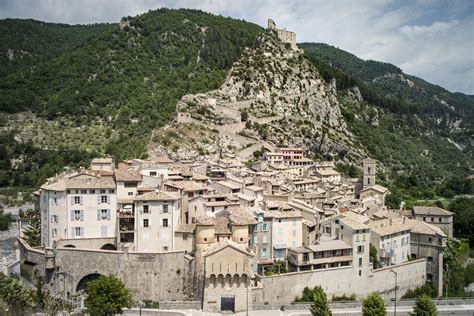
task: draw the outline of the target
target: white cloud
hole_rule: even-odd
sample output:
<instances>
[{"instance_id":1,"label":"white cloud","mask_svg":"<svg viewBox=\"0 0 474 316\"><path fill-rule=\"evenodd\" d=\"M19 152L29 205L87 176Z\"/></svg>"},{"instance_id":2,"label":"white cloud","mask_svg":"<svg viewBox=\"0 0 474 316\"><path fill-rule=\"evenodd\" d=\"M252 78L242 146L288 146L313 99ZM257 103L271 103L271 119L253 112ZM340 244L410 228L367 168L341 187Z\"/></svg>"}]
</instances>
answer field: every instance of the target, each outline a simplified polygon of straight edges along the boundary
<instances>
[{"instance_id":1,"label":"white cloud","mask_svg":"<svg viewBox=\"0 0 474 316\"><path fill-rule=\"evenodd\" d=\"M279 26L295 31L299 42L324 42L338 47L363 58L389 62L401 67L404 71L451 90L474 94L474 2L470 0L445 1L441 0L418 0L413 2L393 0L337 0L333 1L319 0L302 0L298 1L278 0L176 0L47 0L39 1L31 0L0 0L0 17L33 18L46 21L71 23L116 22L123 16L139 14L158 7L195 8L221 15L244 19L265 26L267 18L273 18Z\"/></svg>"}]
</instances>

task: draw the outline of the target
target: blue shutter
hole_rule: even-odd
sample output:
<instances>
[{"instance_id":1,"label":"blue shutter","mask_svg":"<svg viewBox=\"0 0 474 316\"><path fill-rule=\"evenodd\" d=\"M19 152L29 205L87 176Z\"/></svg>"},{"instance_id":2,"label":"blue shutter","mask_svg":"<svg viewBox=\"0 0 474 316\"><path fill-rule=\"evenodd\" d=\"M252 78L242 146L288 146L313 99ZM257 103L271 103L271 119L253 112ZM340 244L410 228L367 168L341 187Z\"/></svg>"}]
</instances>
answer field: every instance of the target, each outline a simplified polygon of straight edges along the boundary
<instances>
[{"instance_id":1,"label":"blue shutter","mask_svg":"<svg viewBox=\"0 0 474 316\"><path fill-rule=\"evenodd\" d=\"M84 211L82 210L81 209L80 214L81 221L84 221Z\"/></svg>"},{"instance_id":2,"label":"blue shutter","mask_svg":"<svg viewBox=\"0 0 474 316\"><path fill-rule=\"evenodd\" d=\"M109 208L108 210L107 208L107 220L110 220L110 213L111 213Z\"/></svg>"},{"instance_id":3,"label":"blue shutter","mask_svg":"<svg viewBox=\"0 0 474 316\"><path fill-rule=\"evenodd\" d=\"M97 220L100 221L101 219L101 211L99 208L97 211Z\"/></svg>"}]
</instances>

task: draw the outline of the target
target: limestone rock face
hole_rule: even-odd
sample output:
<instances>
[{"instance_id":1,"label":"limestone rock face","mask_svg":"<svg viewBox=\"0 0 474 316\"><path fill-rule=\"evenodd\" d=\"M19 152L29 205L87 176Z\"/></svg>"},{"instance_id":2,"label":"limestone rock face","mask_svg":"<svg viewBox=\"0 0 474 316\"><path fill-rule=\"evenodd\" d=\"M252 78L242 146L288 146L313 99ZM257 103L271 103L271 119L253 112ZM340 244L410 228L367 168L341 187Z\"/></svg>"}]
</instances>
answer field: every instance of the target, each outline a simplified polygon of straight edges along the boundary
<instances>
[{"instance_id":1,"label":"limestone rock face","mask_svg":"<svg viewBox=\"0 0 474 316\"><path fill-rule=\"evenodd\" d=\"M260 141L266 141L276 146L298 146L327 155L339 155L339 157L356 154L351 148L353 138L342 116L337 94L335 81L327 82L323 79L317 70L305 57L302 50L293 48L279 40L272 30L260 35L258 39L259 45L253 49L246 49L239 60L233 65L224 82L219 89L204 94L186 95L177 104L177 122L185 124L193 123L203 125L208 128L219 131L221 137L227 139L226 144L235 153ZM351 97L361 103L362 98L358 89L353 89ZM216 144L221 152L227 150ZM186 121L180 121L180 117L186 117Z\"/></svg>"}]
</instances>

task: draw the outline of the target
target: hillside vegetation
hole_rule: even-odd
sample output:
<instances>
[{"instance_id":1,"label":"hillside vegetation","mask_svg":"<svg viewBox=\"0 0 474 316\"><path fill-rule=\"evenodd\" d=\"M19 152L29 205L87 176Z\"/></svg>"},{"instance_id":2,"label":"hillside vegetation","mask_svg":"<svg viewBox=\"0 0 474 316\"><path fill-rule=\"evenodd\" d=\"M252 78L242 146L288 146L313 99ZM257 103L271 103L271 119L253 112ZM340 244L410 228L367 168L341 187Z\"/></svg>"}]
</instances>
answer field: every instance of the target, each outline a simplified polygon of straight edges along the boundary
<instances>
[{"instance_id":1,"label":"hillside vegetation","mask_svg":"<svg viewBox=\"0 0 474 316\"><path fill-rule=\"evenodd\" d=\"M196 10L179 10L159 9L134 17L125 17L119 23L75 26L14 19L0 20L0 129L3 135L0 151L0 184L6 187L31 188L66 165L84 165L93 155L112 154L118 159L145 156L152 131L168 123L173 117L178 100L185 95L204 93L221 87L229 73L240 80L229 83L226 89L230 91L238 84L240 89L236 99L244 99L256 91L268 92L268 102L255 102L244 114L267 123L247 125L245 131L261 138L284 143L294 136L285 127L290 124L299 131L301 140L314 140L316 157L329 157L320 148L326 142L325 151L338 150L332 157L343 159L346 152L368 153L383 164L379 177L395 194L419 198L447 197L472 191L466 183L473 159L472 125L474 121L474 99L470 96L451 92L404 73L391 64L362 60L353 55L325 44L305 43L299 46L306 52L293 58L282 57L280 63L271 64L265 55L236 65L237 60L246 61L247 48L255 48L263 29L257 25ZM310 98L288 98L284 95L303 86L304 80L313 80L312 85L323 87L327 95L319 99L317 92ZM339 108L338 117L328 120L335 111L319 117L316 111L330 107ZM278 115L304 116L310 119L277 119ZM166 142L157 138L166 134L155 133L154 141L161 144ZM305 78L296 70L301 68L312 75ZM331 138L330 131L340 127L340 131ZM340 165L342 170L354 170L354 167ZM264 121L267 116L275 116L275 121ZM273 135L265 135L272 130L282 131ZM301 113L306 107L314 113Z\"/></svg>"}]
</instances>

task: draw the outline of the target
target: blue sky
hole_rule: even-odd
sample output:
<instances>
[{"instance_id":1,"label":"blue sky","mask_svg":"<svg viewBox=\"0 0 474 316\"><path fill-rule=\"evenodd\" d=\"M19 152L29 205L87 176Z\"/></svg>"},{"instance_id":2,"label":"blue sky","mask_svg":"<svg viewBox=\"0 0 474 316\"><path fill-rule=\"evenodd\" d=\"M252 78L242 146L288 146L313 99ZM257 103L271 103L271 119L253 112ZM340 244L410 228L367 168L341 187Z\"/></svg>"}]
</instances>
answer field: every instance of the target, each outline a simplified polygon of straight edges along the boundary
<instances>
[{"instance_id":1,"label":"blue sky","mask_svg":"<svg viewBox=\"0 0 474 316\"><path fill-rule=\"evenodd\" d=\"M407 73L415 75L453 91L474 94L474 0L335 0L331 1L323 0L276 1L264 0L223 0L219 1L201 0L182 0L170 1L148 0L0 0L0 18L32 18L45 21L78 24L101 22L118 22L122 16L135 15L160 7L183 8L196 8L216 14L243 19L265 26L268 18L273 18L279 26L296 32L298 42L324 42L338 47L365 59L371 59L393 63Z\"/></svg>"}]
</instances>

